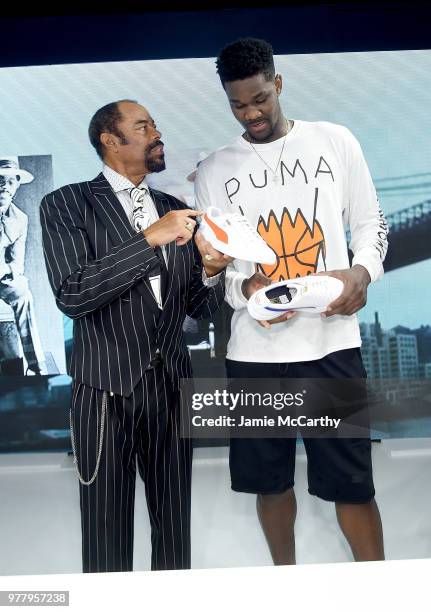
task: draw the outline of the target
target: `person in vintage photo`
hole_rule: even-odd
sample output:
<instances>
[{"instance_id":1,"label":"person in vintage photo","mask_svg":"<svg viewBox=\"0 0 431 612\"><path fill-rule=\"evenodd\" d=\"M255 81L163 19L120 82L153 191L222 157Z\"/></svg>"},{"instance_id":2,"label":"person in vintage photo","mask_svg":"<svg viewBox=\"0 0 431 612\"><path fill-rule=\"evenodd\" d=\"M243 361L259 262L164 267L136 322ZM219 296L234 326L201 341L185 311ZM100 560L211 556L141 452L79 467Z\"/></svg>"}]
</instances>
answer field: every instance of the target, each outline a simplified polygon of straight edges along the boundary
<instances>
[{"instance_id":1,"label":"person in vintage photo","mask_svg":"<svg viewBox=\"0 0 431 612\"><path fill-rule=\"evenodd\" d=\"M28 217L14 202L14 198L21 184L30 183L34 178L31 173L19 167L18 156L0 156L0 305L2 310L11 310L15 321L17 334L19 339L16 359L20 359L23 353L26 363L25 374L32 374L39 375L43 373L44 356L35 319L33 299L28 280L24 273L24 268L28 222ZM21 353L19 342L22 348Z\"/></svg>"}]
</instances>

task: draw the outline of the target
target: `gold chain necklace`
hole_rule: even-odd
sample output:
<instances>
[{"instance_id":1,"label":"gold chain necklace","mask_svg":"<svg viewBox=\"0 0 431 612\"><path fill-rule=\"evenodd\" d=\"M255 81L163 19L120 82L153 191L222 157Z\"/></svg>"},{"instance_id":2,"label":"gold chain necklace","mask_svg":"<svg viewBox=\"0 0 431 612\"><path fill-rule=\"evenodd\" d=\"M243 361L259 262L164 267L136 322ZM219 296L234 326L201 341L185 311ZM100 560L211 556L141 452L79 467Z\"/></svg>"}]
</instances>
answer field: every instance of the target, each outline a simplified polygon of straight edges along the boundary
<instances>
[{"instance_id":1,"label":"gold chain necklace","mask_svg":"<svg viewBox=\"0 0 431 612\"><path fill-rule=\"evenodd\" d=\"M292 127L291 122L287 118L286 123L287 130L283 140L283 144L281 150L275 170L271 167L259 153L250 141L248 141L253 150L256 154L261 160L270 170L272 174L272 181L276 184L279 182L280 178L277 174L277 171L281 160L285 145L287 135L290 131Z\"/></svg>"}]
</instances>

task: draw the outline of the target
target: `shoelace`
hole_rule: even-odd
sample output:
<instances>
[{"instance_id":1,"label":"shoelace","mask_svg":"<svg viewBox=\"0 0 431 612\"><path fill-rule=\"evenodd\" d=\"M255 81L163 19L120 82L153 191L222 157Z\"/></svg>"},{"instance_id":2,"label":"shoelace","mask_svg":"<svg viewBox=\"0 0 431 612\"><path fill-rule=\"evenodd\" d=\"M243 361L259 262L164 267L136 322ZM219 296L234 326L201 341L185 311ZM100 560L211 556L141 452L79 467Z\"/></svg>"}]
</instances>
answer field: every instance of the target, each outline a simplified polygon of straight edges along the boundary
<instances>
[{"instance_id":1,"label":"shoelace","mask_svg":"<svg viewBox=\"0 0 431 612\"><path fill-rule=\"evenodd\" d=\"M263 240L256 231L251 225L246 217L238 214L229 215L229 218L234 220L237 222L242 224L242 225L247 231L252 239L256 242L260 242Z\"/></svg>"}]
</instances>

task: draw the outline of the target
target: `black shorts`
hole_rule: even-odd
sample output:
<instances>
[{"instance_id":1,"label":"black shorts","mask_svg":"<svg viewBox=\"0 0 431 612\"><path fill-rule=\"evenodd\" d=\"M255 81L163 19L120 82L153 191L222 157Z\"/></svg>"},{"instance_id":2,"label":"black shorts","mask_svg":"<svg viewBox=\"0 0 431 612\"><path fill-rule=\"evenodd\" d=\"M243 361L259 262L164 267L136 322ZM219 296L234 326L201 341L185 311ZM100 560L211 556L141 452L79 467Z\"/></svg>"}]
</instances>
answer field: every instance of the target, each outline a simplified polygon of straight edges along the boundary
<instances>
[{"instance_id":1,"label":"black shorts","mask_svg":"<svg viewBox=\"0 0 431 612\"><path fill-rule=\"evenodd\" d=\"M325 500L349 503L364 503L372 499L375 493L372 474L371 443L369 436L365 438L304 438L304 444L307 456L309 493ZM284 492L294 486L294 478L296 447L296 438L232 438L230 442L230 468L232 487L235 491L259 494L272 494ZM315 361L288 363L255 363L226 360L227 378L366 378L359 347L335 352Z\"/></svg>"}]
</instances>

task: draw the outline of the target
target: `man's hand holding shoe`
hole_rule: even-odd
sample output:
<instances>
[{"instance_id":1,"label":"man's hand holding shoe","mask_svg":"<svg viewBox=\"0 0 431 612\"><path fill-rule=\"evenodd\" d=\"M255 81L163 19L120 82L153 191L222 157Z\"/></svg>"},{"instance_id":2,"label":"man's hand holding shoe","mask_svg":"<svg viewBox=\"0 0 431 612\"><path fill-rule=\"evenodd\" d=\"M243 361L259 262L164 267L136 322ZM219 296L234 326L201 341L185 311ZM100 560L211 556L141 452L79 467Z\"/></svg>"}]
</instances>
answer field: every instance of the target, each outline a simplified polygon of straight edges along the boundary
<instances>
[{"instance_id":1,"label":"man's hand holding shoe","mask_svg":"<svg viewBox=\"0 0 431 612\"><path fill-rule=\"evenodd\" d=\"M262 273L256 272L250 277L242 282L242 293L247 300L258 290L271 284L271 280ZM297 313L294 311L290 311L268 321L258 321L259 325L267 329L268 329L274 324L284 322L294 317Z\"/></svg>"},{"instance_id":2,"label":"man's hand holding shoe","mask_svg":"<svg viewBox=\"0 0 431 612\"><path fill-rule=\"evenodd\" d=\"M234 258L224 254L213 248L209 241L206 240L200 232L197 232L195 236L195 243L201 255L205 272L208 278L212 277L220 273L228 264L234 260Z\"/></svg>"}]
</instances>

